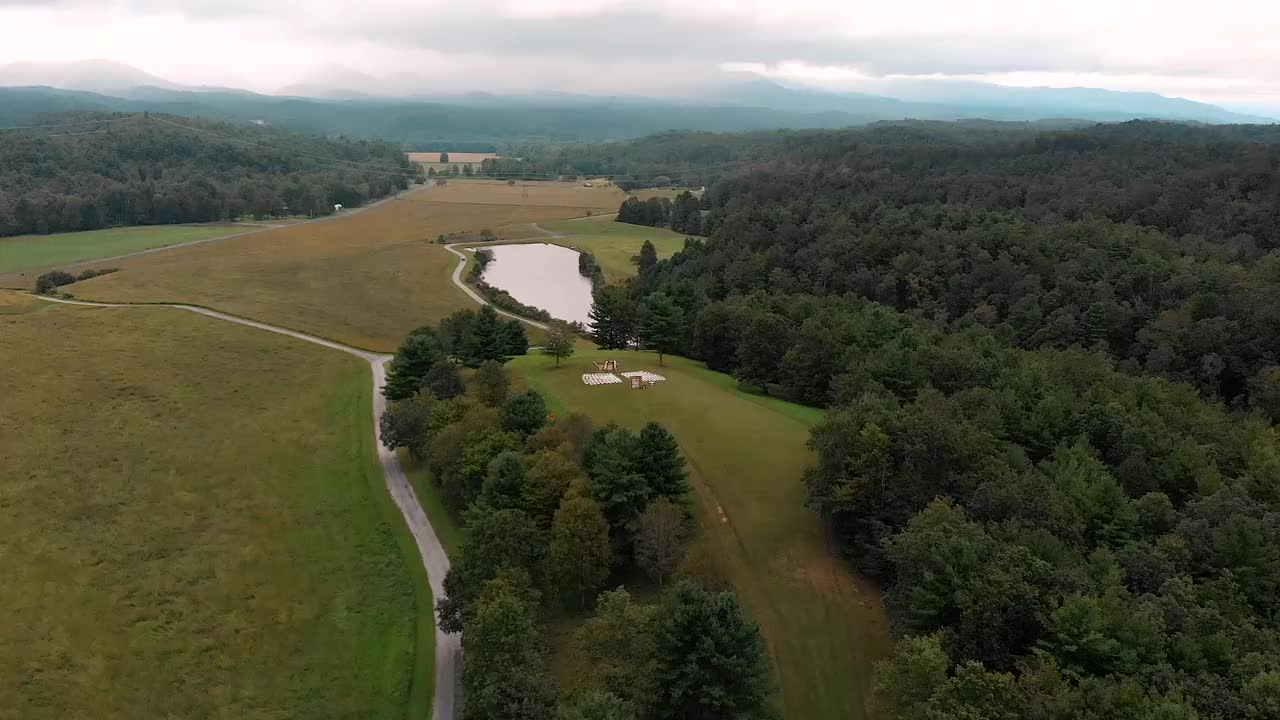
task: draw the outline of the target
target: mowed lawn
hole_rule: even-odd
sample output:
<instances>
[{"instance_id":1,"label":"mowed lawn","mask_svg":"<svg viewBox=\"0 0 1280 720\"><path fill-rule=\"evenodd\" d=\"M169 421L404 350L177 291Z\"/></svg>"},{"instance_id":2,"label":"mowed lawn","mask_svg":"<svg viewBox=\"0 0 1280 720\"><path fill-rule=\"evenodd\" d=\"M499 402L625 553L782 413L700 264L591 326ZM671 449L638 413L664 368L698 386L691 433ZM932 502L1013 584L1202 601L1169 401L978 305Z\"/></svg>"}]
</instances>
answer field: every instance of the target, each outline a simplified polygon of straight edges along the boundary
<instances>
[{"instance_id":1,"label":"mowed lawn","mask_svg":"<svg viewBox=\"0 0 1280 720\"><path fill-rule=\"evenodd\" d=\"M589 414L598 425L612 420L637 429L650 419L660 421L674 433L688 459L697 502L703 546L762 627L781 682L780 704L786 718L865 718L873 663L888 653L889 633L878 592L851 574L829 545L816 515L804 507L805 493L799 476L811 458L806 446L811 425L820 419L821 411L739 392L734 380L687 359L667 357L667 367L658 367L655 353L587 351L581 348L557 370L550 358L532 355L512 360L509 366L531 386L549 396L554 412L580 411ZM619 358L624 370L648 369L669 378L650 390L634 391L623 385L587 387L580 380L591 359Z\"/></svg>"},{"instance_id":2,"label":"mowed lawn","mask_svg":"<svg viewBox=\"0 0 1280 720\"><path fill-rule=\"evenodd\" d=\"M616 188L582 188L569 183L545 183L516 186L480 181L453 181L444 186L431 185L365 211L322 222L280 228L250 235L111 262L121 271L64 288L80 299L127 302L176 302L191 303L319 335L362 348L391 352L415 327L436 322L456 310L475 306L449 279L458 259L435 242L440 235L513 224L561 220L616 208L622 195Z\"/></svg>"},{"instance_id":3,"label":"mowed lawn","mask_svg":"<svg viewBox=\"0 0 1280 720\"><path fill-rule=\"evenodd\" d=\"M254 226L223 224L219 225L187 225L128 227L46 235L29 235L0 238L0 275L41 270L159 247L252 231ZM29 290L31 283L19 283L18 287ZM8 284L13 284L13 278L6 278Z\"/></svg>"},{"instance_id":4,"label":"mowed lawn","mask_svg":"<svg viewBox=\"0 0 1280 720\"><path fill-rule=\"evenodd\" d=\"M358 359L280 336L165 308L104 309L58 306L0 292L0 510L0 608L0 717L32 720L74 718L403 718L428 715L433 658L432 603L420 562L388 494L372 448L369 368Z\"/></svg>"}]
</instances>

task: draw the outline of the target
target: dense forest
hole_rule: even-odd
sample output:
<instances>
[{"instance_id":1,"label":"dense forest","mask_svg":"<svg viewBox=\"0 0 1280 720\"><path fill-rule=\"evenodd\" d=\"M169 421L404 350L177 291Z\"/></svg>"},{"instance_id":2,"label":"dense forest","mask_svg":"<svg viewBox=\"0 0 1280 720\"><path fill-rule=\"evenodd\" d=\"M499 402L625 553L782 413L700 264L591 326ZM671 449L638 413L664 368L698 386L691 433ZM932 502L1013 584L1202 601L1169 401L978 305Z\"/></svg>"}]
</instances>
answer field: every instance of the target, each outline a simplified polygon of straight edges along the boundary
<instances>
[{"instance_id":1,"label":"dense forest","mask_svg":"<svg viewBox=\"0 0 1280 720\"><path fill-rule=\"evenodd\" d=\"M692 529L686 462L675 439L661 424L649 422L637 432L613 424L597 428L582 414L550 419L545 399L535 391L514 393L503 362L528 350L520 322L503 322L487 304L478 312L462 311L408 336L390 364L384 393L392 402L380 420L384 441L428 467L449 511L466 525L468 540L443 581L447 596L436 599L440 627L447 632L463 632L462 720L693 720L709 718L772 719L770 667L760 630L742 611L735 594L714 588L681 568ZM582 657L584 673L571 693L559 688L550 669L549 624L588 610L590 616L572 632L571 650ZM662 595L656 603L635 599L617 583L633 581L637 570L649 576ZM559 358L573 352L569 334L558 349L555 330L544 352ZM477 368L465 383L458 365Z\"/></svg>"},{"instance_id":2,"label":"dense forest","mask_svg":"<svg viewBox=\"0 0 1280 720\"><path fill-rule=\"evenodd\" d=\"M398 147L385 142L319 138L256 127L161 116L70 113L41 118L56 127L0 132L0 236L85 230L114 226L220 221L246 216L322 215L332 213L334 204L354 207L405 188L420 172L409 164Z\"/></svg>"},{"instance_id":3,"label":"dense forest","mask_svg":"<svg viewBox=\"0 0 1280 720\"><path fill-rule=\"evenodd\" d=\"M1280 441L1271 420L1280 416L1280 229L1280 129L1126 124L1036 135L920 124L788 137L776 160L757 161L714 183L703 199L706 240L690 239L675 257L653 262L626 286L600 287L591 313L597 344L617 348L632 342L701 359L759 391L830 409L810 440L819 462L805 474L811 505L828 520L842 553L885 587L900 644L877 674L877 700L889 718L1272 718L1280 695Z\"/></svg>"},{"instance_id":4,"label":"dense forest","mask_svg":"<svg viewBox=\"0 0 1280 720\"><path fill-rule=\"evenodd\" d=\"M1199 128L1152 123L1132 123L1030 137L1016 133L1002 140L988 131L889 126L845 134L807 135L784 160L754 165L716 183L704 196L706 243L697 243L641 280L639 293L688 279L710 300L760 291L835 296L854 294L908 312L948 331L981 324L1025 348L1064 348L1074 344L1107 352L1125 369L1158 373L1196 385L1206 397L1280 415L1280 273L1280 130L1269 128ZM797 398L819 405L829 400L824 386L790 389Z\"/></svg>"}]
</instances>

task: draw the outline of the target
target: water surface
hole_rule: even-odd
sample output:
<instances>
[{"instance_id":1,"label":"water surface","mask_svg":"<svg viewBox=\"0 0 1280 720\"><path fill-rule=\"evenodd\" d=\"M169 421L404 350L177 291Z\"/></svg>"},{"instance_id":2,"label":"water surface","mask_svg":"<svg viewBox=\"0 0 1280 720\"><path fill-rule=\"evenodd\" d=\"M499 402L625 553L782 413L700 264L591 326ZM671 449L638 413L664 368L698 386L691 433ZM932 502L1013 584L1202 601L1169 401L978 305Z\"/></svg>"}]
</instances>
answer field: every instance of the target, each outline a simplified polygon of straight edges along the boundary
<instances>
[{"instance_id":1,"label":"water surface","mask_svg":"<svg viewBox=\"0 0 1280 720\"><path fill-rule=\"evenodd\" d=\"M489 246L494 258L483 274L484 282L504 290L521 303L545 310L557 319L587 323L592 297L590 281L578 273L578 252L553 244L535 243Z\"/></svg>"}]
</instances>

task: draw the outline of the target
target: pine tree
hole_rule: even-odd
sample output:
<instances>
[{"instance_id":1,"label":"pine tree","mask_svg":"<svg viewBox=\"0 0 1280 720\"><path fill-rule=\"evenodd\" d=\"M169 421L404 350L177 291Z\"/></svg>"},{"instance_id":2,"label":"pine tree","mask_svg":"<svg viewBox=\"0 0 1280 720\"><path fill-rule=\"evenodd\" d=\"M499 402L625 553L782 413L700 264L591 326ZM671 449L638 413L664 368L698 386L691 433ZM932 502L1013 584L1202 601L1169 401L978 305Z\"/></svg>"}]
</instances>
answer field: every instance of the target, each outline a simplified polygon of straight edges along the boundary
<instances>
[{"instance_id":1,"label":"pine tree","mask_svg":"<svg viewBox=\"0 0 1280 720\"><path fill-rule=\"evenodd\" d=\"M431 368L438 362L444 359L444 355L436 338L432 334L416 333L409 336L397 351L387 368L386 382L383 389L384 396L390 400L402 400L413 396L419 389Z\"/></svg>"},{"instance_id":2,"label":"pine tree","mask_svg":"<svg viewBox=\"0 0 1280 720\"><path fill-rule=\"evenodd\" d=\"M505 356L519 356L527 354L529 347L529 340L523 322L514 318L505 323L504 329L505 337Z\"/></svg>"},{"instance_id":3,"label":"pine tree","mask_svg":"<svg viewBox=\"0 0 1280 720\"><path fill-rule=\"evenodd\" d=\"M649 422L640 431L634 453L634 470L647 479L654 496L665 496L679 502L687 495L689 488L685 471L686 460L681 454L676 440L666 428L655 422Z\"/></svg>"},{"instance_id":4,"label":"pine tree","mask_svg":"<svg viewBox=\"0 0 1280 720\"><path fill-rule=\"evenodd\" d=\"M789 327L784 317L766 312L756 314L748 323L741 337L736 357L737 376L744 381L764 389L777 379L781 362L789 347Z\"/></svg>"},{"instance_id":5,"label":"pine tree","mask_svg":"<svg viewBox=\"0 0 1280 720\"><path fill-rule=\"evenodd\" d=\"M470 367L477 367L485 361L494 361L503 362L507 359L508 335L495 309L489 305L484 305L476 317L468 334L467 345L464 351L464 362Z\"/></svg>"},{"instance_id":6,"label":"pine tree","mask_svg":"<svg viewBox=\"0 0 1280 720\"><path fill-rule=\"evenodd\" d=\"M640 335L643 343L659 352L659 366L664 365L664 354L678 350L684 331L684 317L680 307L666 293L658 292L650 295L645 300L643 321L641 325Z\"/></svg>"},{"instance_id":7,"label":"pine tree","mask_svg":"<svg viewBox=\"0 0 1280 720\"><path fill-rule=\"evenodd\" d=\"M647 270L657 264L658 260L656 248L651 241L646 239L643 243L639 254L637 258L637 266L640 273L642 274Z\"/></svg>"},{"instance_id":8,"label":"pine tree","mask_svg":"<svg viewBox=\"0 0 1280 720\"><path fill-rule=\"evenodd\" d=\"M553 520L550 552L552 574L561 592L576 601L579 607L585 607L608 577L612 556L607 522L598 504L590 498L570 491L565 497Z\"/></svg>"},{"instance_id":9,"label":"pine tree","mask_svg":"<svg viewBox=\"0 0 1280 720\"><path fill-rule=\"evenodd\" d=\"M688 582L679 583L660 608L656 633L656 696L648 714L656 720L706 720L722 718L753 720L773 717L768 700L771 688L769 662L758 626L745 616L735 596L729 592L711 593Z\"/></svg>"},{"instance_id":10,"label":"pine tree","mask_svg":"<svg viewBox=\"0 0 1280 720\"><path fill-rule=\"evenodd\" d=\"M590 326L597 345L603 349L626 349L634 336L634 307L624 288L616 286L605 286L594 294L592 307L589 313L591 321Z\"/></svg>"}]
</instances>

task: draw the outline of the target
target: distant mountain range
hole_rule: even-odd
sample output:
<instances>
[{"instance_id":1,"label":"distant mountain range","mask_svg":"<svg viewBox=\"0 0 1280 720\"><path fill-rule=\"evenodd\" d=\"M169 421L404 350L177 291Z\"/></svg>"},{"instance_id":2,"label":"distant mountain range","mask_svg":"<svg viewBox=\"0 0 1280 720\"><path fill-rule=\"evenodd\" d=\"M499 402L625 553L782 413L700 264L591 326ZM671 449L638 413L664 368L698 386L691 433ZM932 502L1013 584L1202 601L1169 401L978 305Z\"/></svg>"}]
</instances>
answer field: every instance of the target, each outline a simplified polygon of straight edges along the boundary
<instances>
[{"instance_id":1,"label":"distant mountain range","mask_svg":"<svg viewBox=\"0 0 1280 720\"><path fill-rule=\"evenodd\" d=\"M387 138L420 147L542 139L555 141L624 139L675 128L724 132L784 128L846 127L884 120L939 120L982 119L1027 122L1051 120L1120 121L1138 118L1210 123L1272 123L1275 119L1233 112L1213 105L1148 93L1128 93L1085 88L1017 88L983 84L924 80L892 83L885 88L902 97L790 87L750 75L726 73L724 82L704 88L695 98L607 97L555 92L499 95L482 92L389 96L391 83L361 73L335 68L320 75L326 82L311 81L283 88L280 95L264 95L236 89L182 86L126 65L100 59L71 63L17 63L0 66L0 125L23 124L40 113L71 110L149 111L283 125L311 132Z\"/></svg>"}]
</instances>

